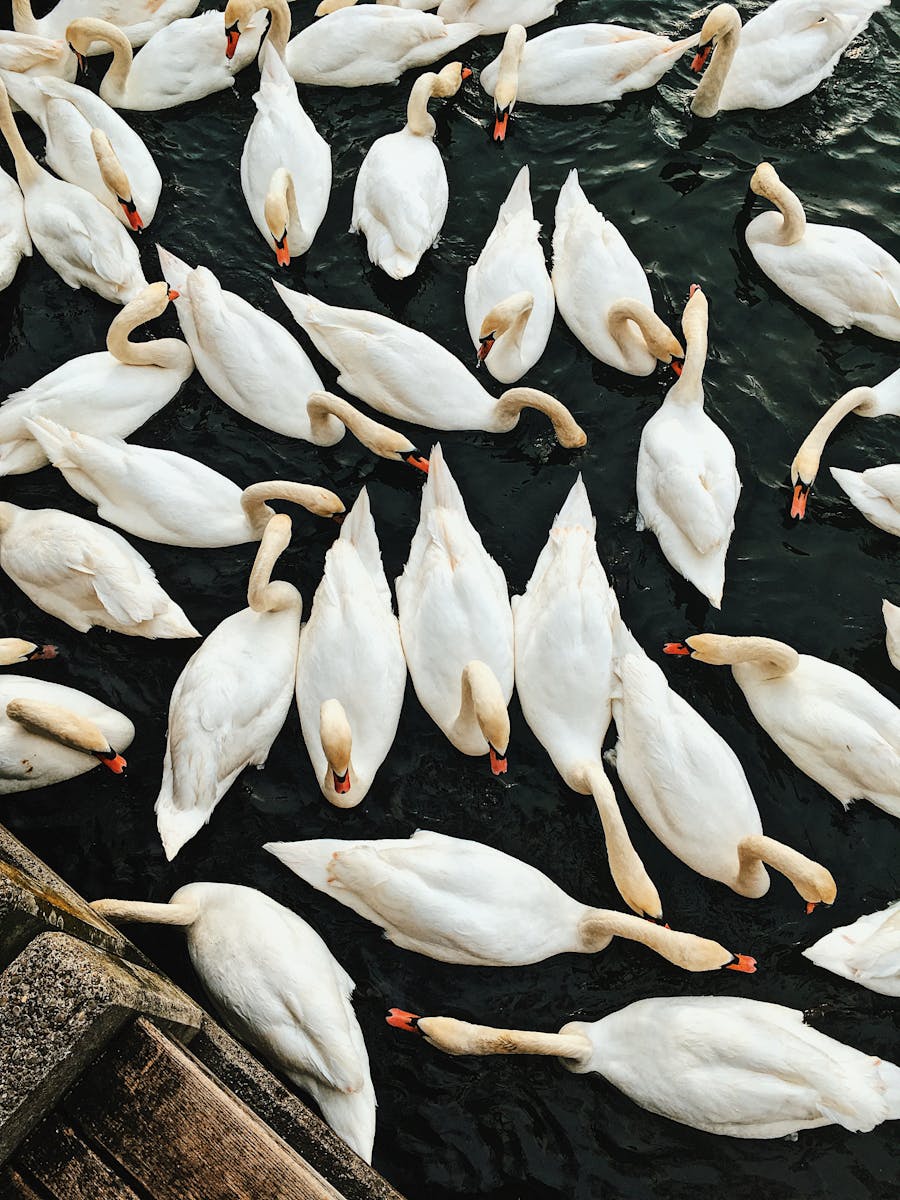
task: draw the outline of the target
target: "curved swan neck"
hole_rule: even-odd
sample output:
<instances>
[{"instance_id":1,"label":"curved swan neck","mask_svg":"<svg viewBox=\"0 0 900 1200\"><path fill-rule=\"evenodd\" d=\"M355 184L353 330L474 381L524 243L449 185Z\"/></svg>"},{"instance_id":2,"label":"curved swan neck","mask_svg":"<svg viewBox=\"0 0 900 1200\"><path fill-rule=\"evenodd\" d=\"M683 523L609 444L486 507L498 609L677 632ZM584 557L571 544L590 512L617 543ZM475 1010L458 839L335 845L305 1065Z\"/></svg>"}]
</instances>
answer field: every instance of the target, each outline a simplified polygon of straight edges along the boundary
<instances>
[{"instance_id":1,"label":"curved swan neck","mask_svg":"<svg viewBox=\"0 0 900 1200\"><path fill-rule=\"evenodd\" d=\"M417 78L410 93L407 108L407 131L418 136L433 137L436 127L434 120L429 113L427 108L428 102L434 94L434 88L438 78L434 72L427 72Z\"/></svg>"},{"instance_id":2,"label":"curved swan neck","mask_svg":"<svg viewBox=\"0 0 900 1200\"><path fill-rule=\"evenodd\" d=\"M686 639L693 658L715 665L727 665L754 664L759 667L762 678L774 678L791 673L799 664L799 653L787 644L764 637L736 637L714 634L699 634Z\"/></svg>"},{"instance_id":3,"label":"curved swan neck","mask_svg":"<svg viewBox=\"0 0 900 1200\"><path fill-rule=\"evenodd\" d=\"M248 606L256 612L270 612L293 608L302 609L302 600L296 588L284 581L271 582L271 575L277 561L290 542L292 525L290 518L285 514L274 514L268 522L263 533L251 571L248 587Z\"/></svg>"},{"instance_id":4,"label":"curved swan neck","mask_svg":"<svg viewBox=\"0 0 900 1200\"><path fill-rule=\"evenodd\" d=\"M792 245L803 237L806 227L806 218L804 209L799 199L781 180L774 168L768 163L763 163L758 166L751 179L750 187L755 193L769 199L779 210L783 219L775 241L781 245Z\"/></svg>"},{"instance_id":5,"label":"curved swan neck","mask_svg":"<svg viewBox=\"0 0 900 1200\"><path fill-rule=\"evenodd\" d=\"M708 305L705 295L699 287L692 285L692 291L682 317L682 329L685 341L685 356L680 378L670 390L667 397L679 402L689 404L703 403L703 377L708 351Z\"/></svg>"},{"instance_id":6,"label":"curved swan neck","mask_svg":"<svg viewBox=\"0 0 900 1200\"><path fill-rule=\"evenodd\" d=\"M105 42L111 49L113 60L101 82L101 91L108 91L115 97L120 97L126 89L133 58L133 50L127 36L116 26L99 18L85 17L72 21L66 31L67 41L83 54L87 54L92 42L97 41Z\"/></svg>"},{"instance_id":7,"label":"curved swan neck","mask_svg":"<svg viewBox=\"0 0 900 1200\"><path fill-rule=\"evenodd\" d=\"M718 943L692 934L675 931L631 915L610 910L592 909L581 920L578 930L584 952L594 952L605 947L611 937L618 936L631 941L639 942L674 964L688 971L706 971L734 965L739 969L751 972L753 961L733 954Z\"/></svg>"},{"instance_id":8,"label":"curved swan neck","mask_svg":"<svg viewBox=\"0 0 900 1200\"><path fill-rule=\"evenodd\" d=\"M353 787L357 777L352 766L352 730L345 709L339 700L332 698L322 702L320 709L319 731L321 744L326 757L326 773L322 785L328 800L337 807L344 808L355 807L360 801L358 790Z\"/></svg>"},{"instance_id":9,"label":"curved swan neck","mask_svg":"<svg viewBox=\"0 0 900 1200\"><path fill-rule=\"evenodd\" d=\"M59 705L26 698L12 698L7 704L5 710L7 717L32 733L49 738L59 744L89 755L111 758L117 758L106 737L94 722Z\"/></svg>"},{"instance_id":10,"label":"curved swan neck","mask_svg":"<svg viewBox=\"0 0 900 1200\"><path fill-rule=\"evenodd\" d=\"M186 344L178 339L169 338L141 343L130 342L130 334L142 325L160 316L169 303L169 286L161 282L151 285L121 309L110 325L106 341L107 349L117 360L126 365L141 366L172 367L181 366L185 359L187 349Z\"/></svg>"},{"instance_id":11,"label":"curved swan neck","mask_svg":"<svg viewBox=\"0 0 900 1200\"><path fill-rule=\"evenodd\" d=\"M740 869L735 889L745 895L756 896L765 893L767 884L759 891L761 864L766 864L786 877L809 905L833 903L837 893L835 882L829 871L820 864L778 841L763 835L752 835L742 839L738 846Z\"/></svg>"},{"instance_id":12,"label":"curved swan neck","mask_svg":"<svg viewBox=\"0 0 900 1200\"><path fill-rule=\"evenodd\" d=\"M684 358L684 352L679 342L654 311L641 302L631 298L623 298L611 304L607 312L607 324L609 331L630 369L637 369L641 366L639 350L648 351L663 363L670 363L673 357ZM637 325L643 343L641 347L630 324Z\"/></svg>"},{"instance_id":13,"label":"curved swan neck","mask_svg":"<svg viewBox=\"0 0 900 1200\"><path fill-rule=\"evenodd\" d=\"M796 484L798 477L805 485L810 486L815 478L825 446L832 433L841 421L852 412L866 405L877 401L877 395L871 387L858 387L850 390L833 403L816 423L799 448L791 467L792 482Z\"/></svg>"},{"instance_id":14,"label":"curved swan neck","mask_svg":"<svg viewBox=\"0 0 900 1200\"><path fill-rule=\"evenodd\" d=\"M409 1014L402 1014L406 1021L401 1027L410 1028L410 1021L415 1023L413 1028L424 1036L428 1042L446 1053L454 1055L533 1055L552 1056L583 1062L589 1060L593 1052L592 1044L586 1035L577 1033L557 1034L487 1027L444 1017L413 1017ZM392 1023L400 1025L400 1018L394 1016Z\"/></svg>"},{"instance_id":15,"label":"curved swan neck","mask_svg":"<svg viewBox=\"0 0 900 1200\"><path fill-rule=\"evenodd\" d=\"M297 504L314 514L324 517L334 517L344 511L344 505L334 493L322 487L290 481L263 481L245 488L241 496L241 505L255 532L260 535L268 528L275 513L267 504L267 500L282 500Z\"/></svg>"},{"instance_id":16,"label":"curved swan neck","mask_svg":"<svg viewBox=\"0 0 900 1200\"><path fill-rule=\"evenodd\" d=\"M461 677L461 704L456 726L462 729L476 722L490 749L500 761L505 760L510 732L507 704L500 684L491 668L479 660L472 660L464 667Z\"/></svg>"},{"instance_id":17,"label":"curved swan neck","mask_svg":"<svg viewBox=\"0 0 900 1200\"><path fill-rule=\"evenodd\" d=\"M739 45L742 25L739 13L730 5L722 5L710 14L701 32L701 45L715 38L715 44L711 60L698 86L691 104L693 114L704 118L713 116L717 113L720 96Z\"/></svg>"},{"instance_id":18,"label":"curved swan neck","mask_svg":"<svg viewBox=\"0 0 900 1200\"><path fill-rule=\"evenodd\" d=\"M408 461L411 456L423 461L416 448L407 438L362 413L346 400L329 392L319 391L308 394L307 408L313 440L320 445L330 445L339 440L344 426L368 449L377 455L388 459Z\"/></svg>"},{"instance_id":19,"label":"curved swan neck","mask_svg":"<svg viewBox=\"0 0 900 1200\"><path fill-rule=\"evenodd\" d=\"M199 904L184 901L164 903L156 903L107 899L92 901L90 907L100 915L109 920L160 924L186 927L194 924L200 914Z\"/></svg>"},{"instance_id":20,"label":"curved swan neck","mask_svg":"<svg viewBox=\"0 0 900 1200\"><path fill-rule=\"evenodd\" d=\"M12 154L19 184L23 191L40 180L46 173L39 165L24 143L12 113L7 91L2 79L0 79L0 129Z\"/></svg>"},{"instance_id":21,"label":"curved swan neck","mask_svg":"<svg viewBox=\"0 0 900 1200\"><path fill-rule=\"evenodd\" d=\"M12 0L13 25L15 29L21 32L34 34L38 33L38 23L34 15L31 0Z\"/></svg>"},{"instance_id":22,"label":"curved swan neck","mask_svg":"<svg viewBox=\"0 0 900 1200\"><path fill-rule=\"evenodd\" d=\"M519 69L525 49L527 36L525 28L520 25L512 25L507 31L499 59L497 79L494 91L495 109L501 112L511 108L517 97Z\"/></svg>"},{"instance_id":23,"label":"curved swan neck","mask_svg":"<svg viewBox=\"0 0 900 1200\"><path fill-rule=\"evenodd\" d=\"M563 404L548 394L529 387L518 387L507 390L496 402L495 417L505 431L511 430L517 424L521 411L525 408L533 408L544 413L550 420L557 438L561 445L567 448L577 448L586 445L587 436Z\"/></svg>"},{"instance_id":24,"label":"curved swan neck","mask_svg":"<svg viewBox=\"0 0 900 1200\"><path fill-rule=\"evenodd\" d=\"M266 38L268 42L283 60L291 31L291 16L287 0L268 0L264 3L257 4L257 8L264 8L269 12L271 20Z\"/></svg>"}]
</instances>

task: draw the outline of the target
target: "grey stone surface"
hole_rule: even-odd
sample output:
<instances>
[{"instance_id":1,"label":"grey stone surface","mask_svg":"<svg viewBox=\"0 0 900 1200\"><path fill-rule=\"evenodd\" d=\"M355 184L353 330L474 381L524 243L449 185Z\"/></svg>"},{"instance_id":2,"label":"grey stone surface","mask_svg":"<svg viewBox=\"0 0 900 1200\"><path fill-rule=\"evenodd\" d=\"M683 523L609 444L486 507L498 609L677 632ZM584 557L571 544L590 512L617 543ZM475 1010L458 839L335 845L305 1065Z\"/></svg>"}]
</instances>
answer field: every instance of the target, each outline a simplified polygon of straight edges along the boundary
<instances>
[{"instance_id":1,"label":"grey stone surface","mask_svg":"<svg viewBox=\"0 0 900 1200\"><path fill-rule=\"evenodd\" d=\"M134 1013L150 1015L161 1027L184 1040L189 1040L200 1026L203 1013L181 991L163 977L63 933L42 933L0 974L0 1164L47 1113L53 1109L64 1092Z\"/></svg>"}]
</instances>

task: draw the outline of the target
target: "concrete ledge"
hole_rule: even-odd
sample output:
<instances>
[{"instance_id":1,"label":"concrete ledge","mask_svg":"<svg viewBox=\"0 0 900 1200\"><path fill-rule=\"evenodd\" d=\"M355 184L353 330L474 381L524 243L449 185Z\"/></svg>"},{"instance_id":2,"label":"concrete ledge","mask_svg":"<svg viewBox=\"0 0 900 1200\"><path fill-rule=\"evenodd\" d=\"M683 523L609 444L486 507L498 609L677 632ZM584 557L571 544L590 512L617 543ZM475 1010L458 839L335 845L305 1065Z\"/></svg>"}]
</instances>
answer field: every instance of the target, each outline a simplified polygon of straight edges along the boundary
<instances>
[{"instance_id":1,"label":"concrete ledge","mask_svg":"<svg viewBox=\"0 0 900 1200\"><path fill-rule=\"evenodd\" d=\"M60 1098L128 1020L138 1013L146 1014L183 1040L189 1040L201 1025L202 1011L168 980L63 933L45 933L34 939L0 976L0 1164L5 1160L38 1122L54 1108Z\"/></svg>"}]
</instances>

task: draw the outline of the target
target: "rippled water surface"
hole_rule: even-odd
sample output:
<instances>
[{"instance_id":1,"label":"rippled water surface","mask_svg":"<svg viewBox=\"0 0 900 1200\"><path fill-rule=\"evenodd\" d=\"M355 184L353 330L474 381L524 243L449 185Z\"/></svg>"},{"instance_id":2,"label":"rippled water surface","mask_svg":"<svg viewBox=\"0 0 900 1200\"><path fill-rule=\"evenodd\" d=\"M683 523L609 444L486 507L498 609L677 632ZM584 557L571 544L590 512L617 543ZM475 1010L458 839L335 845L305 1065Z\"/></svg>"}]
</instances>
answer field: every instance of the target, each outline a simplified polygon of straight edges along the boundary
<instances>
[{"instance_id":1,"label":"rippled water surface","mask_svg":"<svg viewBox=\"0 0 900 1200\"><path fill-rule=\"evenodd\" d=\"M698 1133L647 1114L598 1077L569 1075L554 1060L450 1059L383 1024L387 1005L548 1031L575 1017L595 1019L642 996L718 993L745 995L807 1009L816 1028L898 1062L897 1004L812 967L799 951L825 932L900 895L900 823L865 803L847 813L784 758L755 723L728 672L665 658L668 679L736 748L757 796L766 831L831 866L840 886L837 906L808 918L789 883L775 875L768 897L752 902L694 874L657 843L622 799L632 838L663 894L669 921L759 956L758 975L687 975L637 946L617 942L600 957L562 957L528 969L482 970L437 964L389 945L374 927L302 884L259 848L265 840L326 836L402 837L421 827L483 840L538 866L582 901L621 908L608 873L594 804L566 789L513 703L509 775L494 780L484 761L459 756L423 714L410 687L396 744L361 810L337 811L321 798L292 712L264 771L244 774L198 836L168 866L156 835L153 806L161 775L169 694L196 642L149 642L100 631L82 636L36 609L2 576L3 631L58 643L62 657L27 669L91 692L130 714L138 728L125 781L98 770L70 784L3 799L1 820L85 894L163 899L189 880L226 880L257 886L309 919L357 982L356 1005L368 1042L379 1106L374 1164L413 1200L675 1199L688 1196L877 1198L895 1194L900 1161L895 1124L861 1136L832 1128L803 1134L798 1141L745 1142ZM445 434L440 438L476 525L516 594L523 590L554 514L580 469L598 518L598 545L627 622L648 650L701 629L768 634L859 672L897 702L900 686L884 651L881 597L900 598L897 542L862 519L823 469L807 522L786 522L787 464L820 410L851 386L879 381L896 367L896 344L832 330L784 298L756 269L743 244L752 167L769 158L805 202L810 219L849 223L897 253L898 14L881 12L823 87L785 110L694 120L686 108L693 84L686 56L656 89L586 110L521 108L506 147L491 146L486 130L489 107L475 80L435 114L452 196L443 236L412 280L395 283L369 266L362 242L348 235L354 177L373 139L402 125L411 75L395 86L351 91L301 88L301 99L334 151L335 184L327 217L309 254L283 274L286 283L330 302L382 311L434 336L470 363L474 358L463 318L463 284L518 168L527 162L548 252L557 191L573 165L590 199L617 224L648 271L658 312L674 324L693 281L703 285L711 307L707 408L734 442L742 485L722 613L713 612L666 564L652 535L635 531L634 473L640 434L672 378L628 379L596 363L557 318L547 353L526 381L565 400L590 436L585 451L561 452L538 414L527 414L512 435ZM154 241L199 265L302 337L272 290L273 258L249 220L237 169L259 76L248 68L232 91L173 112L131 115L164 175L161 209L141 244L147 278L159 278ZM277 476L323 482L349 503L367 483L390 579L400 573L417 519L420 481L411 470L373 458L351 438L325 451L266 431L224 407L197 376L133 440L191 454L243 484ZM0 300L0 349L4 395L76 354L100 348L115 309L88 292L71 292L36 256ZM133 540L203 634L242 605L253 547L187 551ZM685 0L565 0L554 23L603 19L685 35L703 13ZM842 424L823 462L857 469L897 460L897 423L888 418ZM279 568L310 601L336 527L294 513L295 540ZM1 497L96 516L51 468L0 483ZM137 927L133 937L190 991L199 992L178 933ZM500 37L466 48L477 71L500 50ZM295 31L309 21L310 0L293 5ZM157 329L176 332L171 310ZM429 434L408 430L425 451ZM317 359L327 385L335 372Z\"/></svg>"}]
</instances>

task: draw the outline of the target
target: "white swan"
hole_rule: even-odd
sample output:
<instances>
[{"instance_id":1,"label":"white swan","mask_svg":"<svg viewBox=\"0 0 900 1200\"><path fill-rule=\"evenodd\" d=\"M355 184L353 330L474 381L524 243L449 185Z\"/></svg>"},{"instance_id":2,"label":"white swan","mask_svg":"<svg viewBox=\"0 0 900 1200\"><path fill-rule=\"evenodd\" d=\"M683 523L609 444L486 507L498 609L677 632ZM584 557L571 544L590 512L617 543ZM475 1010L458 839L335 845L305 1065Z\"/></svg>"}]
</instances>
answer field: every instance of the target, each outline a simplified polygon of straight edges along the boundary
<instances>
[{"instance_id":1,"label":"white swan","mask_svg":"<svg viewBox=\"0 0 900 1200\"><path fill-rule=\"evenodd\" d=\"M832 467L829 472L854 505L873 525L895 536L900 536L900 464L894 463L867 469L861 472Z\"/></svg>"},{"instance_id":2,"label":"white swan","mask_svg":"<svg viewBox=\"0 0 900 1200\"><path fill-rule=\"evenodd\" d=\"M46 139L45 160L58 176L89 191L118 216L121 222L136 230L149 225L155 215L162 187L161 176L144 142L109 105L85 88L49 77L8 75L4 77L9 95L40 127ZM108 145L98 144L97 129L107 137Z\"/></svg>"},{"instance_id":3,"label":"white swan","mask_svg":"<svg viewBox=\"0 0 900 1200\"><path fill-rule=\"evenodd\" d=\"M80 17L97 17L120 27L133 47L140 47L155 33L177 19L189 17L197 8L198 0L59 0L44 17L35 18L30 0L12 0L13 23L17 30L46 37L65 39L67 28L72 21ZM88 54L95 55L107 53L102 43L91 45Z\"/></svg>"},{"instance_id":4,"label":"white swan","mask_svg":"<svg viewBox=\"0 0 900 1200\"><path fill-rule=\"evenodd\" d=\"M150 565L121 535L100 525L57 509L28 509L6 502L0 502L0 567L37 606L83 633L95 625L131 636L178 638L199 636L179 606L174 603L159 584Z\"/></svg>"},{"instance_id":5,"label":"white swan","mask_svg":"<svg viewBox=\"0 0 900 1200\"><path fill-rule=\"evenodd\" d=\"M900 1119L900 1068L884 1060L867 1055L804 1024L804 1012L742 997L698 996L641 999L595 1022L573 1021L554 1034L489 1028L443 1017L419 1017L393 1008L387 1023L421 1035L434 1046L454 1055L510 1053L555 1055L574 1073L599 1073L644 1109L677 1122L713 1134L752 1139L787 1137L800 1130L836 1125L852 1132L868 1132L886 1120Z\"/></svg>"},{"instance_id":6,"label":"white swan","mask_svg":"<svg viewBox=\"0 0 900 1200\"><path fill-rule=\"evenodd\" d=\"M305 28L284 47L276 45L283 54L288 71L297 82L342 87L366 86L393 82L407 69L424 67L447 55L482 32L479 24L468 22L446 24L436 15L403 8L366 4L358 8L351 7L332 12Z\"/></svg>"},{"instance_id":7,"label":"white swan","mask_svg":"<svg viewBox=\"0 0 900 1200\"><path fill-rule=\"evenodd\" d=\"M426 335L374 312L334 307L275 283L276 290L315 346L340 372L337 383L366 403L401 420L446 430L482 429L492 432L508 432L516 426L523 408L536 408L548 415L560 444L568 448L583 446L588 438L562 403L545 393L524 387L510 389L498 399L491 396L450 352Z\"/></svg>"},{"instance_id":8,"label":"white swan","mask_svg":"<svg viewBox=\"0 0 900 1200\"><path fill-rule=\"evenodd\" d=\"M728 665L756 720L794 764L846 807L855 799L866 799L891 815L900 817L900 710L857 674L813 656L799 654L790 646L768 638L699 634L665 647L666 653L687 655L713 665Z\"/></svg>"},{"instance_id":9,"label":"white swan","mask_svg":"<svg viewBox=\"0 0 900 1200\"><path fill-rule=\"evenodd\" d=\"M684 352L677 339L654 312L649 283L644 270L617 228L589 202L579 183L577 170L572 168L560 192L555 215L552 282L559 311L571 331L596 359L632 375L651 375L658 362L670 363L674 357L683 358Z\"/></svg>"},{"instance_id":10,"label":"white swan","mask_svg":"<svg viewBox=\"0 0 900 1200\"><path fill-rule=\"evenodd\" d=\"M828 438L841 421L852 412L863 417L876 417L886 415L900 416L900 368L875 387L856 387L847 392L829 407L804 440L791 464L790 471L793 491L790 517L801 519L805 516L811 490L819 469L821 458ZM843 478L853 473L840 471L835 478L843 488ZM887 516L886 508L879 504L878 511Z\"/></svg>"},{"instance_id":11,"label":"white swan","mask_svg":"<svg viewBox=\"0 0 900 1200\"><path fill-rule=\"evenodd\" d=\"M106 300L124 305L146 286L136 248L114 215L92 195L81 188L56 178L40 167L25 146L12 115L5 86L0 78L0 129L13 155L18 181L23 193L26 223L34 245L52 269L73 289L88 287Z\"/></svg>"},{"instance_id":12,"label":"white swan","mask_svg":"<svg viewBox=\"0 0 900 1200\"><path fill-rule=\"evenodd\" d=\"M29 661L48 660L55 658L58 653L56 646L50 645L41 645L18 638L0 638L0 667L22 663Z\"/></svg>"},{"instance_id":13,"label":"white swan","mask_svg":"<svg viewBox=\"0 0 900 1200\"><path fill-rule=\"evenodd\" d=\"M299 100L296 87L273 43L268 38L262 50L260 87L253 100L257 110L245 141L240 163L241 185L254 224L275 254L279 265L287 265L308 250L325 215L329 201L332 179L331 150L326 140L321 137ZM229 1L225 16L226 24L234 12L255 4L257 0ZM271 8L274 14L287 7L285 0L283 5Z\"/></svg>"},{"instance_id":14,"label":"white swan","mask_svg":"<svg viewBox=\"0 0 900 1200\"><path fill-rule=\"evenodd\" d=\"M900 996L900 900L883 910L862 916L849 926L837 927L803 952L804 957L821 967L878 993L896 997Z\"/></svg>"},{"instance_id":15,"label":"white swan","mask_svg":"<svg viewBox=\"0 0 900 1200\"><path fill-rule=\"evenodd\" d=\"M717 112L744 108L769 109L781 107L812 91L833 72L846 47L865 28L874 12L889 5L891 0L775 0L751 18L742 29L739 12L730 4L718 4L706 17L700 35L700 47L691 68L701 72L712 51L712 59L691 103L692 112L701 117L713 117Z\"/></svg>"},{"instance_id":16,"label":"white swan","mask_svg":"<svg viewBox=\"0 0 900 1200\"><path fill-rule=\"evenodd\" d=\"M734 955L717 943L695 935L677 932L628 914L589 907L573 899L536 868L479 842L421 830L407 839L373 840L318 840L267 843L264 847L302 879L384 930L388 939L398 946L444 962L475 966L524 966L563 953L596 953L605 949L615 936L639 942L684 970L702 971L726 968L753 973L756 960L744 955Z\"/></svg>"},{"instance_id":17,"label":"white swan","mask_svg":"<svg viewBox=\"0 0 900 1200\"><path fill-rule=\"evenodd\" d=\"M458 751L474 756L488 755L493 774L506 773L510 729L507 709L514 687L513 622L505 576L469 520L461 494L445 462L440 446L436 444L431 454L429 476L422 494L420 517L403 574L395 581L401 638L413 685L420 702Z\"/></svg>"},{"instance_id":18,"label":"white swan","mask_svg":"<svg viewBox=\"0 0 900 1200\"><path fill-rule=\"evenodd\" d=\"M243 489L218 472L185 455L168 450L131 445L116 437L93 437L68 429L44 417L24 421L30 432L73 489L97 506L99 517L140 538L169 545L193 547L220 547L259 541L273 513L265 501L279 499L300 504L320 517L333 518L345 510L336 494L322 487L285 481L262 482Z\"/></svg>"},{"instance_id":19,"label":"white swan","mask_svg":"<svg viewBox=\"0 0 900 1200\"><path fill-rule=\"evenodd\" d=\"M440 73L426 72L415 81L408 100L406 125L400 131L381 137L373 143L360 167L355 186L350 231L364 233L369 260L395 279L403 279L415 273L423 254L436 242L446 217L449 195L446 170L440 152L433 141L436 125L427 108L429 98L453 96L472 71L457 62L446 65Z\"/></svg>"},{"instance_id":20,"label":"white swan","mask_svg":"<svg viewBox=\"0 0 900 1200\"><path fill-rule=\"evenodd\" d=\"M302 601L296 587L284 581L270 582L273 566L290 542L291 520L286 514L272 516L258 549L249 580L248 607L226 618L212 631L185 666L174 687L169 705L167 742L161 786L155 805L158 829L168 861L210 820L212 812L240 773L251 764L261 768L287 716L294 690Z\"/></svg>"},{"instance_id":21,"label":"white swan","mask_svg":"<svg viewBox=\"0 0 900 1200\"><path fill-rule=\"evenodd\" d=\"M523 715L567 785L579 794L593 796L602 825L611 875L620 895L635 912L657 919L663 914L660 897L631 842L611 786L602 767L602 747L611 718L612 662L614 643L620 623L618 605L599 560L595 541L596 521L580 474L554 521L524 594L513 598L516 684Z\"/></svg>"},{"instance_id":22,"label":"white swan","mask_svg":"<svg viewBox=\"0 0 900 1200\"><path fill-rule=\"evenodd\" d=\"M231 408L270 430L325 446L337 444L348 428L365 446L377 455L427 471L427 460L407 438L365 416L346 401L326 391L308 355L282 325L235 294L222 288L213 273L204 267L192 268L158 245L158 254L164 276L178 290L173 293L180 324L201 375L212 391Z\"/></svg>"},{"instance_id":23,"label":"white swan","mask_svg":"<svg viewBox=\"0 0 900 1200\"><path fill-rule=\"evenodd\" d=\"M770 200L779 211L762 213L750 222L745 233L747 246L761 270L790 298L839 330L855 326L892 341L900 341L900 262L865 235L845 226L809 224L799 198L783 183L770 163L761 163L750 180L751 191Z\"/></svg>"},{"instance_id":24,"label":"white swan","mask_svg":"<svg viewBox=\"0 0 900 1200\"><path fill-rule=\"evenodd\" d=\"M406 682L406 663L366 491L364 487L326 556L323 577L313 599L310 615L302 630L297 665L296 693L302 733L318 784L327 800L340 808L356 807L365 797L394 740L402 706Z\"/></svg>"},{"instance_id":25,"label":"white swan","mask_svg":"<svg viewBox=\"0 0 900 1200\"><path fill-rule=\"evenodd\" d=\"M13 280L22 257L30 257L32 253L32 245L25 220L24 199L17 182L0 168L0 291L4 290Z\"/></svg>"},{"instance_id":26,"label":"white swan","mask_svg":"<svg viewBox=\"0 0 900 1200\"><path fill-rule=\"evenodd\" d=\"M437 7L437 15L446 22L467 21L475 22L481 25L481 36L485 37L507 32L512 24L516 23L527 27L546 20L554 14L561 0L442 0Z\"/></svg>"},{"instance_id":27,"label":"white swan","mask_svg":"<svg viewBox=\"0 0 900 1200\"><path fill-rule=\"evenodd\" d=\"M612 698L612 712L618 736L613 758L619 777L639 815L669 850L699 874L722 882L741 895L756 898L766 894L770 885L767 865L787 876L811 912L818 903L833 904L837 888L829 871L795 850L763 834L758 808L739 760L727 743L692 706L670 689L661 670L622 627L614 667L616 682Z\"/></svg>"},{"instance_id":28,"label":"white swan","mask_svg":"<svg viewBox=\"0 0 900 1200\"><path fill-rule=\"evenodd\" d=\"M127 765L118 750L127 749L134 737L135 727L126 716L84 692L52 682L19 675L1 675L0 680L0 794L4 795L44 787L81 775L102 763L114 773L121 774Z\"/></svg>"},{"instance_id":29,"label":"white swan","mask_svg":"<svg viewBox=\"0 0 900 1200\"><path fill-rule=\"evenodd\" d=\"M38 76L56 76L74 83L78 68L78 60L62 35L53 39L33 34L0 29L0 69L7 72L22 73Z\"/></svg>"},{"instance_id":30,"label":"white swan","mask_svg":"<svg viewBox=\"0 0 900 1200\"><path fill-rule=\"evenodd\" d=\"M667 394L662 406L645 425L640 442L637 469L638 526L653 531L669 564L708 598L711 605L720 609L724 587L725 565L741 485L730 440L704 411L703 375L707 352L708 305L705 294L694 284L683 314L682 327L687 349L682 374Z\"/></svg>"},{"instance_id":31,"label":"white swan","mask_svg":"<svg viewBox=\"0 0 900 1200\"><path fill-rule=\"evenodd\" d=\"M175 294L164 281L150 284L114 318L107 336L107 350L73 358L26 388L12 394L0 408L0 476L34 471L50 461L24 421L44 416L85 433L127 437L171 400L193 371L193 360L187 344L171 337L137 344L129 341L129 332L162 314Z\"/></svg>"},{"instance_id":32,"label":"white swan","mask_svg":"<svg viewBox=\"0 0 900 1200\"><path fill-rule=\"evenodd\" d=\"M627 93L653 87L685 51L699 43L699 34L674 42L661 35L614 24L589 23L558 27L529 41L521 23L510 26L501 53L480 73L481 86L494 100L495 121L494 140L504 140L508 121L517 101L542 105L585 105L619 100Z\"/></svg>"},{"instance_id":33,"label":"white swan","mask_svg":"<svg viewBox=\"0 0 900 1200\"><path fill-rule=\"evenodd\" d=\"M886 628L886 647L891 663L896 669L900 670L900 607L894 605L885 599L883 603L882 610Z\"/></svg>"},{"instance_id":34,"label":"white swan","mask_svg":"<svg viewBox=\"0 0 900 1200\"><path fill-rule=\"evenodd\" d=\"M484 363L492 376L502 383L514 383L536 364L545 350L551 331L555 310L554 292L539 239L540 224L534 219L530 189L529 167L523 166L498 212L497 220L476 262L468 268L465 292L465 313L470 336L478 354L478 361Z\"/></svg>"},{"instance_id":35,"label":"white swan","mask_svg":"<svg viewBox=\"0 0 900 1200\"><path fill-rule=\"evenodd\" d=\"M226 59L222 39L221 11L211 10L197 16L172 22L154 34L135 56L127 36L115 25L93 18L79 18L69 25L66 36L71 46L82 56L87 55L92 44L102 43L103 53L112 52L113 60L100 83L99 94L111 107L142 111L158 111L201 99L215 92L234 86L234 75L255 59L265 27L263 15L258 12L248 19L240 52L231 60Z\"/></svg>"},{"instance_id":36,"label":"white swan","mask_svg":"<svg viewBox=\"0 0 900 1200\"><path fill-rule=\"evenodd\" d=\"M313 1096L329 1126L363 1159L370 1163L376 1123L376 1105L365 1042L350 1001L355 985L318 935L302 918L255 889L224 883L193 883L178 889L167 904L112 900L94 901L92 908L107 919L156 923L184 927L192 965L227 1027L297 1086Z\"/></svg>"}]
</instances>

